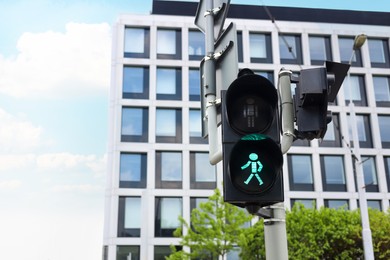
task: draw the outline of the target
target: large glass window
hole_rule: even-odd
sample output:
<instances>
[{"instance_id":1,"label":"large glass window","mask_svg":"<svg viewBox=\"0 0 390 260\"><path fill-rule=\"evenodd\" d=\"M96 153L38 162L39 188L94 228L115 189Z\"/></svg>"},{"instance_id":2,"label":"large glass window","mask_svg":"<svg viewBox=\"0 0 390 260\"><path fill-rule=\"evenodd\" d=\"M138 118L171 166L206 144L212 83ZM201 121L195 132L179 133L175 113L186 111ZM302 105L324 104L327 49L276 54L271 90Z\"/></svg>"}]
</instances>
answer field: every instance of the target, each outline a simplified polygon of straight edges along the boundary
<instances>
[{"instance_id":1,"label":"large glass window","mask_svg":"<svg viewBox=\"0 0 390 260\"><path fill-rule=\"evenodd\" d=\"M121 142L148 142L148 108L132 107L123 107L122 110L121 134Z\"/></svg>"},{"instance_id":2,"label":"large glass window","mask_svg":"<svg viewBox=\"0 0 390 260\"><path fill-rule=\"evenodd\" d=\"M390 157L388 156L386 157L384 157L385 169L386 174L387 186L388 192L390 192Z\"/></svg>"},{"instance_id":3,"label":"large glass window","mask_svg":"<svg viewBox=\"0 0 390 260\"><path fill-rule=\"evenodd\" d=\"M345 101L346 104L349 104L350 100L352 99L352 100L356 106L367 106L366 94L364 80L364 76L358 75L352 75L350 76L345 78L343 85Z\"/></svg>"},{"instance_id":4,"label":"large glass window","mask_svg":"<svg viewBox=\"0 0 390 260\"><path fill-rule=\"evenodd\" d=\"M182 122L181 115L181 110L177 109L173 109L158 108L156 111L156 142L181 142L182 138L181 127Z\"/></svg>"},{"instance_id":5,"label":"large glass window","mask_svg":"<svg viewBox=\"0 0 390 260\"><path fill-rule=\"evenodd\" d=\"M182 188L182 152L156 152L156 188Z\"/></svg>"},{"instance_id":6,"label":"large glass window","mask_svg":"<svg viewBox=\"0 0 390 260\"><path fill-rule=\"evenodd\" d=\"M354 38L352 37L339 37L339 45L340 59L342 63L349 63L350 60L353 52ZM354 54L352 58L351 65L354 66L361 67L362 65L362 59L361 50L357 49Z\"/></svg>"},{"instance_id":7,"label":"large glass window","mask_svg":"<svg viewBox=\"0 0 390 260\"><path fill-rule=\"evenodd\" d=\"M182 198L170 197L160 197L156 198L155 231L155 237L173 237L173 231L180 226L180 222L178 217L182 215Z\"/></svg>"},{"instance_id":8,"label":"large glass window","mask_svg":"<svg viewBox=\"0 0 390 260\"><path fill-rule=\"evenodd\" d=\"M190 60L202 60L205 55L205 36L202 32L198 31L189 31L189 45L188 49L189 57Z\"/></svg>"},{"instance_id":9,"label":"large glass window","mask_svg":"<svg viewBox=\"0 0 390 260\"><path fill-rule=\"evenodd\" d=\"M356 121L357 131L359 142L361 148L371 148L373 147L372 142L371 132L370 123L370 119L368 115L356 115ZM350 116L348 114L348 119L349 135L351 143L351 147L353 147L353 141L352 128L352 124Z\"/></svg>"},{"instance_id":10,"label":"large glass window","mask_svg":"<svg viewBox=\"0 0 390 260\"><path fill-rule=\"evenodd\" d=\"M381 201L379 200L367 200L367 207L373 209L381 211L382 209L381 205Z\"/></svg>"},{"instance_id":11,"label":"large glass window","mask_svg":"<svg viewBox=\"0 0 390 260\"><path fill-rule=\"evenodd\" d=\"M208 142L202 137L202 126L201 111L198 109L190 109L189 112L189 129L190 143L204 143Z\"/></svg>"},{"instance_id":12,"label":"large glass window","mask_svg":"<svg viewBox=\"0 0 390 260\"><path fill-rule=\"evenodd\" d=\"M170 256L172 253L171 247L169 246L155 246L154 249L154 255L153 259L156 260L166 260L166 257ZM182 247L180 246L175 246L176 251L178 251L182 250Z\"/></svg>"},{"instance_id":13,"label":"large glass window","mask_svg":"<svg viewBox=\"0 0 390 260\"><path fill-rule=\"evenodd\" d=\"M314 65L323 65L325 61L332 61L331 50L330 37L320 36L309 36L309 42L310 54L311 64Z\"/></svg>"},{"instance_id":14,"label":"large glass window","mask_svg":"<svg viewBox=\"0 0 390 260\"><path fill-rule=\"evenodd\" d=\"M149 68L145 67L129 67L125 66L123 69L123 98L127 98L146 99L149 97Z\"/></svg>"},{"instance_id":15,"label":"large glass window","mask_svg":"<svg viewBox=\"0 0 390 260\"><path fill-rule=\"evenodd\" d=\"M279 36L279 46L281 63L284 64L303 64L302 58L302 54L301 39L300 35L292 35L282 34L280 35Z\"/></svg>"},{"instance_id":16,"label":"large glass window","mask_svg":"<svg viewBox=\"0 0 390 260\"><path fill-rule=\"evenodd\" d=\"M124 57L133 58L149 58L149 29L147 28L125 28L124 41Z\"/></svg>"},{"instance_id":17,"label":"large glass window","mask_svg":"<svg viewBox=\"0 0 390 260\"><path fill-rule=\"evenodd\" d=\"M243 41L242 37L243 39L242 33L243 32L239 31L237 33L237 48L238 58L238 62L243 62Z\"/></svg>"},{"instance_id":18,"label":"large glass window","mask_svg":"<svg viewBox=\"0 0 390 260\"><path fill-rule=\"evenodd\" d=\"M288 155L289 174L290 182L290 190L297 191L301 190L304 191L314 191L314 185L312 169L311 155Z\"/></svg>"},{"instance_id":19,"label":"large glass window","mask_svg":"<svg viewBox=\"0 0 390 260\"><path fill-rule=\"evenodd\" d=\"M379 190L377 178L377 174L375 162L375 157L371 156L363 156L361 157L363 168L364 182L365 186L365 190L368 192L378 192Z\"/></svg>"},{"instance_id":20,"label":"large glass window","mask_svg":"<svg viewBox=\"0 0 390 260\"><path fill-rule=\"evenodd\" d=\"M369 40L368 38L369 56L370 54L371 67L390 67L389 56L388 41L385 39L374 39L370 38Z\"/></svg>"},{"instance_id":21,"label":"large glass window","mask_svg":"<svg viewBox=\"0 0 390 260\"><path fill-rule=\"evenodd\" d=\"M146 188L146 170L147 164L146 162L147 158L146 154L138 153L120 153L120 178L119 188Z\"/></svg>"},{"instance_id":22,"label":"large glass window","mask_svg":"<svg viewBox=\"0 0 390 260\"><path fill-rule=\"evenodd\" d=\"M119 202L118 225L118 237L140 237L141 219L141 197L119 197Z\"/></svg>"},{"instance_id":23,"label":"large glass window","mask_svg":"<svg viewBox=\"0 0 390 260\"><path fill-rule=\"evenodd\" d=\"M181 69L173 68L157 68L156 91L157 99L162 100L180 100L182 95L181 82Z\"/></svg>"},{"instance_id":24,"label":"large glass window","mask_svg":"<svg viewBox=\"0 0 390 260\"><path fill-rule=\"evenodd\" d=\"M201 88L200 81L200 73L199 69L195 69L191 68L190 70L189 68L189 100L192 101L200 101L201 90L199 89Z\"/></svg>"},{"instance_id":25,"label":"large glass window","mask_svg":"<svg viewBox=\"0 0 390 260\"><path fill-rule=\"evenodd\" d=\"M271 42L271 38L270 34L254 33L250 33L249 37L250 53L251 62L266 63L272 63L272 55Z\"/></svg>"},{"instance_id":26,"label":"large glass window","mask_svg":"<svg viewBox=\"0 0 390 260\"><path fill-rule=\"evenodd\" d=\"M162 59L181 59L181 32L180 30L170 29L158 29L157 32L157 58Z\"/></svg>"},{"instance_id":27,"label":"large glass window","mask_svg":"<svg viewBox=\"0 0 390 260\"><path fill-rule=\"evenodd\" d=\"M212 189L216 188L216 173L215 166L212 166L209 161L209 154L202 152L190 152L190 184L192 189Z\"/></svg>"},{"instance_id":28,"label":"large glass window","mask_svg":"<svg viewBox=\"0 0 390 260\"><path fill-rule=\"evenodd\" d=\"M373 80L375 96L376 104L378 106L390 107L390 77L386 76L373 76Z\"/></svg>"},{"instance_id":29,"label":"large glass window","mask_svg":"<svg viewBox=\"0 0 390 260\"><path fill-rule=\"evenodd\" d=\"M321 156L321 165L323 185L323 191L346 191L346 183L344 169L344 164L342 156L336 156L331 155L327 156Z\"/></svg>"},{"instance_id":30,"label":"large glass window","mask_svg":"<svg viewBox=\"0 0 390 260\"><path fill-rule=\"evenodd\" d=\"M385 148L390 148L390 116L388 115L379 115L378 118L380 132L382 147Z\"/></svg>"},{"instance_id":31,"label":"large glass window","mask_svg":"<svg viewBox=\"0 0 390 260\"><path fill-rule=\"evenodd\" d=\"M306 208L308 209L315 208L316 204L315 205L316 201L315 199L291 199L291 207L295 207L293 206L297 203L301 204Z\"/></svg>"},{"instance_id":32,"label":"large glass window","mask_svg":"<svg viewBox=\"0 0 390 260\"><path fill-rule=\"evenodd\" d=\"M327 130L323 139L319 144L322 147L341 147L341 138L339 124L339 118L338 114L332 114L332 120L327 126Z\"/></svg>"},{"instance_id":33,"label":"large glass window","mask_svg":"<svg viewBox=\"0 0 390 260\"><path fill-rule=\"evenodd\" d=\"M324 200L325 207L336 209L343 209L348 210L349 208L349 201L345 199L328 199Z\"/></svg>"},{"instance_id":34,"label":"large glass window","mask_svg":"<svg viewBox=\"0 0 390 260\"><path fill-rule=\"evenodd\" d=\"M125 245L127 246L120 245L122 246L117 246L117 252L116 259L119 260L140 260L140 246L131 246Z\"/></svg>"}]
</instances>

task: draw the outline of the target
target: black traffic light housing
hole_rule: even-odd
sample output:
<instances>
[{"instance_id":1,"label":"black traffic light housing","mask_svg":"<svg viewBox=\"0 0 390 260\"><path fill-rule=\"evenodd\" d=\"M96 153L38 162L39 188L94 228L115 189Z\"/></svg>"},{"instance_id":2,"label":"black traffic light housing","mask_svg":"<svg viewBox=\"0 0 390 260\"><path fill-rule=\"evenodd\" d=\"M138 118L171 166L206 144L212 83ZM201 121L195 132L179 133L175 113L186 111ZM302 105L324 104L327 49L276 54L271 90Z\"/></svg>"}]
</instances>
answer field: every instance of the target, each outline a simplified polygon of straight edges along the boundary
<instances>
[{"instance_id":1,"label":"black traffic light housing","mask_svg":"<svg viewBox=\"0 0 390 260\"><path fill-rule=\"evenodd\" d=\"M222 131L224 186L224 201L241 207L245 207L253 214L261 207L284 201L282 172L283 158L280 148L280 135L277 91L272 83L267 79L254 73L248 69L242 69L239 74L237 79L233 81L227 90L221 92L222 104Z\"/></svg>"},{"instance_id":2,"label":"black traffic light housing","mask_svg":"<svg viewBox=\"0 0 390 260\"><path fill-rule=\"evenodd\" d=\"M350 66L346 64L332 62L326 61L326 67L313 68L302 70L301 71L295 90L294 100L295 114L295 118L298 130L296 132L296 137L299 139L306 139L311 140L315 138L322 139L327 131L327 124L331 122L332 116L331 112L328 109L328 102L333 102L335 99Z\"/></svg>"}]
</instances>

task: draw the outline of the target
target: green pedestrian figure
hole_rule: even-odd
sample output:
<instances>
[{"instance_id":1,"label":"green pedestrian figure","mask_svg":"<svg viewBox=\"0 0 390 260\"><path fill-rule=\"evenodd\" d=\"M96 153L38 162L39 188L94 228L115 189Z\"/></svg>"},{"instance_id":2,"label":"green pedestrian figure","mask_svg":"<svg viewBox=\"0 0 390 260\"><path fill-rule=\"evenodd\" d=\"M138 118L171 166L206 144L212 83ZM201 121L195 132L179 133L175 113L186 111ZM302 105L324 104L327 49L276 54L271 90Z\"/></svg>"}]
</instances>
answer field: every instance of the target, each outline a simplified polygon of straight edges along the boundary
<instances>
[{"instance_id":1,"label":"green pedestrian figure","mask_svg":"<svg viewBox=\"0 0 390 260\"><path fill-rule=\"evenodd\" d=\"M250 175L244 183L247 185L251 180L253 177L254 176L256 177L259 182L259 186L260 185L264 184L258 173L262 171L263 166L260 161L256 160L258 159L258 155L256 153L252 153L249 155L249 159L250 159L245 165L241 166L242 171L250 166L251 166L251 173Z\"/></svg>"}]
</instances>

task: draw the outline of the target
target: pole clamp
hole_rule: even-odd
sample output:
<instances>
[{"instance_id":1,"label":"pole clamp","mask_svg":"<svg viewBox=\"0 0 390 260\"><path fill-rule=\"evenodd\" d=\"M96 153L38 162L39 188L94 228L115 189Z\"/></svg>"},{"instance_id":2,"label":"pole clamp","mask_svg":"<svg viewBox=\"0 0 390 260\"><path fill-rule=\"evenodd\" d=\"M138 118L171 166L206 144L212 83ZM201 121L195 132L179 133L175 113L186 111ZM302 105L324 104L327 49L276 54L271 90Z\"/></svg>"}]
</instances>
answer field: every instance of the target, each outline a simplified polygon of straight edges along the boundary
<instances>
[{"instance_id":1,"label":"pole clamp","mask_svg":"<svg viewBox=\"0 0 390 260\"><path fill-rule=\"evenodd\" d=\"M209 15L215 16L218 15L218 14L223 7L224 6L221 6L217 7L213 9L205 11L204 16L205 17Z\"/></svg>"}]
</instances>

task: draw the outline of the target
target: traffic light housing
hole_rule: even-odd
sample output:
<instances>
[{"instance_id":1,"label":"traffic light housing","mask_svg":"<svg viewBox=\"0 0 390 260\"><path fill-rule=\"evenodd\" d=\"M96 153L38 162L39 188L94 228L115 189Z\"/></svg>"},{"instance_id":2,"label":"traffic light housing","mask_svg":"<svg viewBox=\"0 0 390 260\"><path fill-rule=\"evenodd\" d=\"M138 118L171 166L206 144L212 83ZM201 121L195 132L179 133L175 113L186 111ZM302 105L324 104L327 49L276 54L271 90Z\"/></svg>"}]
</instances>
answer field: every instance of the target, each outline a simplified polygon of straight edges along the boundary
<instances>
[{"instance_id":1,"label":"traffic light housing","mask_svg":"<svg viewBox=\"0 0 390 260\"><path fill-rule=\"evenodd\" d=\"M296 85L294 98L295 118L298 130L296 132L297 139L306 139L311 140L315 138L322 139L327 131L327 124L331 122L332 118L332 113L328 109L328 102L333 102L349 69L350 65L346 64L332 62L326 61L326 67L313 68L301 70L299 78Z\"/></svg>"},{"instance_id":2,"label":"traffic light housing","mask_svg":"<svg viewBox=\"0 0 390 260\"><path fill-rule=\"evenodd\" d=\"M249 211L254 213L261 207L284 201L282 173L283 158L280 148L280 136L278 102L278 94L273 84L267 79L254 73L248 69L244 69L239 72L237 79L233 81L227 90L221 92L222 102L222 134L223 156L224 188L224 201L242 207L246 207Z\"/></svg>"}]
</instances>

